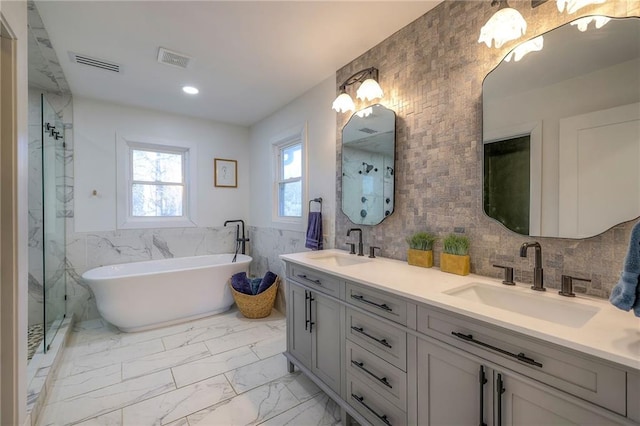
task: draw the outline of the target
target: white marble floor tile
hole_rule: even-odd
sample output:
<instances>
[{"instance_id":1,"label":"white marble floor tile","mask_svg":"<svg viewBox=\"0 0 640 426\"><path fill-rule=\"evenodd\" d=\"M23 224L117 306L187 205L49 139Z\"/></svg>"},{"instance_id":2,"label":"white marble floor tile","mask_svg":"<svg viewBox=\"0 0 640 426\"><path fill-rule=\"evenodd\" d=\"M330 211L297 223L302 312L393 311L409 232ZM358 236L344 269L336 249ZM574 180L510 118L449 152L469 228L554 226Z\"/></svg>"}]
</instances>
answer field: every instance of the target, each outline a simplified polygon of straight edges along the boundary
<instances>
[{"instance_id":1,"label":"white marble floor tile","mask_svg":"<svg viewBox=\"0 0 640 426\"><path fill-rule=\"evenodd\" d=\"M189 424L186 417L185 418L179 419L166 425L167 426L189 426Z\"/></svg>"},{"instance_id":2,"label":"white marble floor tile","mask_svg":"<svg viewBox=\"0 0 640 426\"><path fill-rule=\"evenodd\" d=\"M118 409L153 397L174 389L175 385L170 370L160 372L129 380L72 398L52 403L45 406L41 415L42 420L41 425L65 425L87 420Z\"/></svg>"},{"instance_id":3,"label":"white marble floor tile","mask_svg":"<svg viewBox=\"0 0 640 426\"><path fill-rule=\"evenodd\" d=\"M57 377L64 377L82 373L87 371L130 360L133 360L148 355L165 351L161 339L149 341L108 350L81 357L74 356L72 351L66 352Z\"/></svg>"},{"instance_id":4,"label":"white marble floor tile","mask_svg":"<svg viewBox=\"0 0 640 426\"><path fill-rule=\"evenodd\" d=\"M127 361L122 363L122 376L124 380L177 366L201 359L211 355L207 347L203 343L199 343L157 353Z\"/></svg>"},{"instance_id":5,"label":"white marble floor tile","mask_svg":"<svg viewBox=\"0 0 640 426\"><path fill-rule=\"evenodd\" d=\"M280 379L301 403L313 397L321 392L321 389L310 379L305 375L300 372L297 372L284 376Z\"/></svg>"},{"instance_id":6,"label":"white marble floor tile","mask_svg":"<svg viewBox=\"0 0 640 426\"><path fill-rule=\"evenodd\" d=\"M118 410L96 417L94 417L80 423L74 424L77 426L125 426L122 420L122 410Z\"/></svg>"},{"instance_id":7,"label":"white marble floor tile","mask_svg":"<svg viewBox=\"0 0 640 426\"><path fill-rule=\"evenodd\" d=\"M283 426L287 425L296 426L335 426L340 425L341 420L340 407L332 400L327 395L323 393L298 405L291 409L260 424L264 426Z\"/></svg>"},{"instance_id":8,"label":"white marble floor tile","mask_svg":"<svg viewBox=\"0 0 640 426\"><path fill-rule=\"evenodd\" d=\"M237 348L248 345L281 335L283 331L274 326L263 324L258 325L258 326L229 335L222 336L214 339L205 341L205 343L212 354L224 352Z\"/></svg>"},{"instance_id":9,"label":"white marble floor tile","mask_svg":"<svg viewBox=\"0 0 640 426\"><path fill-rule=\"evenodd\" d=\"M123 421L125 425L164 425L180 419L223 401L237 396L223 374L157 396L142 402L123 408Z\"/></svg>"},{"instance_id":10,"label":"white marble floor tile","mask_svg":"<svg viewBox=\"0 0 640 426\"><path fill-rule=\"evenodd\" d=\"M62 400L67 399L89 392L108 386L116 384L122 381L121 364L114 364L109 366L88 371L56 380L47 399L48 403L56 402Z\"/></svg>"},{"instance_id":11,"label":"white marble floor tile","mask_svg":"<svg viewBox=\"0 0 640 426\"><path fill-rule=\"evenodd\" d=\"M228 321L203 328L199 328L182 333L169 336L163 338L163 342L166 348L170 349L217 338L223 336L234 334L240 331L256 327L257 325L250 322L240 322L236 320Z\"/></svg>"},{"instance_id":12,"label":"white marble floor tile","mask_svg":"<svg viewBox=\"0 0 640 426\"><path fill-rule=\"evenodd\" d=\"M259 361L259 359L247 346L207 357L185 364L172 368L173 375L178 388L208 378L213 377L237 368Z\"/></svg>"},{"instance_id":13,"label":"white marble floor tile","mask_svg":"<svg viewBox=\"0 0 640 426\"><path fill-rule=\"evenodd\" d=\"M280 354L225 373L225 375L238 394L242 393L254 388L282 377L288 374L286 358Z\"/></svg>"},{"instance_id":14,"label":"white marble floor tile","mask_svg":"<svg viewBox=\"0 0 640 426\"><path fill-rule=\"evenodd\" d=\"M236 425L256 425L277 415L299 404L298 401L282 382L274 381L237 396L229 400L220 403L187 417L190 426L198 426L221 425L227 426Z\"/></svg>"},{"instance_id":15,"label":"white marble floor tile","mask_svg":"<svg viewBox=\"0 0 640 426\"><path fill-rule=\"evenodd\" d=\"M261 359L265 359L280 353L284 352L286 349L286 334L281 334L271 338L267 339L254 343L250 345L251 350Z\"/></svg>"}]
</instances>

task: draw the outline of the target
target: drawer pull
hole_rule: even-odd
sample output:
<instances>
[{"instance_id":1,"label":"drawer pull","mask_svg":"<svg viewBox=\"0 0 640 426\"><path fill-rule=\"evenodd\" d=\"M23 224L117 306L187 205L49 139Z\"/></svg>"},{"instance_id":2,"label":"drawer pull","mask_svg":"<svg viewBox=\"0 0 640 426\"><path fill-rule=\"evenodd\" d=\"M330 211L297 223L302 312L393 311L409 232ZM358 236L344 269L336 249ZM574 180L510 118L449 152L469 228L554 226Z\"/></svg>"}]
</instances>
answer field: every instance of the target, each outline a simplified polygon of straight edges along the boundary
<instances>
[{"instance_id":1,"label":"drawer pull","mask_svg":"<svg viewBox=\"0 0 640 426\"><path fill-rule=\"evenodd\" d=\"M351 395L353 399L357 401L365 408L369 411L384 423L389 426L393 426L392 425L389 421L386 415L381 415L379 414L365 403L364 401L364 397L356 395L357 394L352 393Z\"/></svg>"},{"instance_id":2,"label":"drawer pull","mask_svg":"<svg viewBox=\"0 0 640 426\"><path fill-rule=\"evenodd\" d=\"M365 332L363 328L359 327L351 326L351 329L377 342L386 347L391 349L393 347L385 340L387 339L378 339L375 337Z\"/></svg>"},{"instance_id":3,"label":"drawer pull","mask_svg":"<svg viewBox=\"0 0 640 426\"><path fill-rule=\"evenodd\" d=\"M322 285L321 281L318 279L312 279L306 276L308 275L304 274L298 274L297 276L300 278L310 282L317 285Z\"/></svg>"},{"instance_id":4,"label":"drawer pull","mask_svg":"<svg viewBox=\"0 0 640 426\"><path fill-rule=\"evenodd\" d=\"M527 364L535 366L542 368L543 364L540 363L531 358L527 357L524 353L520 352L521 353L516 354L486 343L475 339L473 337L471 334L466 335L462 333L456 332L451 332L451 334L461 339L471 343L474 343L480 346L485 347L492 350L516 359Z\"/></svg>"},{"instance_id":5,"label":"drawer pull","mask_svg":"<svg viewBox=\"0 0 640 426\"><path fill-rule=\"evenodd\" d=\"M364 363L358 362L354 360L350 360L352 364L371 376L386 386L391 389L393 388L391 384L390 384L385 376L381 378L376 375L364 367Z\"/></svg>"},{"instance_id":6,"label":"drawer pull","mask_svg":"<svg viewBox=\"0 0 640 426\"><path fill-rule=\"evenodd\" d=\"M370 305L382 310L389 312L393 312L392 308L385 304L379 304L366 299L361 295L357 295L351 294L351 298Z\"/></svg>"}]
</instances>

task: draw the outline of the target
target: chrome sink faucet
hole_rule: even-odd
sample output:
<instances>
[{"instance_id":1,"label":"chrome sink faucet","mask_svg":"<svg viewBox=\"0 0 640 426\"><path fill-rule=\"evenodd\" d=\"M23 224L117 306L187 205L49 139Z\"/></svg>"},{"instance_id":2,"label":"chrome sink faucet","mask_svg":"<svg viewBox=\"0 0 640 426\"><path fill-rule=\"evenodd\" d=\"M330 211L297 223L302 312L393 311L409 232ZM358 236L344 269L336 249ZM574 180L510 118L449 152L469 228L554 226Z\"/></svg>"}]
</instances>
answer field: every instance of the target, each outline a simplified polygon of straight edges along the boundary
<instances>
[{"instance_id":1,"label":"chrome sink faucet","mask_svg":"<svg viewBox=\"0 0 640 426\"><path fill-rule=\"evenodd\" d=\"M364 256L363 249L362 230L359 228L352 228L347 231L347 236L350 236L351 232L355 231L359 232L358 249L358 251L357 255L360 256Z\"/></svg>"},{"instance_id":2,"label":"chrome sink faucet","mask_svg":"<svg viewBox=\"0 0 640 426\"><path fill-rule=\"evenodd\" d=\"M537 291L547 291L544 287L543 275L542 260L542 250L541 245L537 242L532 242L530 243L523 243L520 249L520 257L527 257L527 249L530 247L534 247L535 251L535 256L534 260L535 264L534 269L534 284L531 288Z\"/></svg>"}]
</instances>

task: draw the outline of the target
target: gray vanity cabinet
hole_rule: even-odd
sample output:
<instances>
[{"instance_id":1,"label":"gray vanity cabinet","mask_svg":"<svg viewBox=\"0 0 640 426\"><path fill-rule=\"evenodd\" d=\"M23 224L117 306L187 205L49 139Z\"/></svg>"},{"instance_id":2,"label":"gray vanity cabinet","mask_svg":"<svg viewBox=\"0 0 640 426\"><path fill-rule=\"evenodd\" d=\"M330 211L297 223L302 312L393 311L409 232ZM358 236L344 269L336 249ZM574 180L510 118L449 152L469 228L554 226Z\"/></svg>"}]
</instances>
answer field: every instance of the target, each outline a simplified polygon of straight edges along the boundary
<instances>
[{"instance_id":1,"label":"gray vanity cabinet","mask_svg":"<svg viewBox=\"0 0 640 426\"><path fill-rule=\"evenodd\" d=\"M543 384L530 380L515 373L489 363L480 358L421 339L418 340L418 425L491 425L500 426L523 425L606 425L625 424L614 416L607 416L604 411L592 405Z\"/></svg>"},{"instance_id":2,"label":"gray vanity cabinet","mask_svg":"<svg viewBox=\"0 0 640 426\"><path fill-rule=\"evenodd\" d=\"M492 393L491 371L477 359L468 356L464 356L435 344L422 339L418 339L418 353L417 357L418 371L418 425L484 425L492 424L492 411L490 401Z\"/></svg>"},{"instance_id":3,"label":"gray vanity cabinet","mask_svg":"<svg viewBox=\"0 0 640 426\"><path fill-rule=\"evenodd\" d=\"M495 369L493 373L494 404L495 408L495 425L500 426L533 425L616 425L626 424L606 415L604 411L592 405L547 386L532 382L524 378L516 377L515 374Z\"/></svg>"},{"instance_id":4,"label":"gray vanity cabinet","mask_svg":"<svg viewBox=\"0 0 640 426\"><path fill-rule=\"evenodd\" d=\"M287 294L289 303L287 303L287 345L289 354L338 394L341 392L341 345L342 339L340 331L341 327L342 308L339 303L323 295L319 292L310 290L289 279Z\"/></svg>"}]
</instances>

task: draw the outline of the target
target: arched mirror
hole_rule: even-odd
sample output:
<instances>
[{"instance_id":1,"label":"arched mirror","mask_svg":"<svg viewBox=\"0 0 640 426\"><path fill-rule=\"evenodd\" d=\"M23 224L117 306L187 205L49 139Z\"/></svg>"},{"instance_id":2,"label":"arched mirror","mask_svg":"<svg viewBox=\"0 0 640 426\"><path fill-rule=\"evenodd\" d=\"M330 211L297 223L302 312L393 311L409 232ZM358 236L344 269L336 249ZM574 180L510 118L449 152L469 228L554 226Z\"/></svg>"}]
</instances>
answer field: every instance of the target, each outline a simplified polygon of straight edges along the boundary
<instances>
[{"instance_id":1,"label":"arched mirror","mask_svg":"<svg viewBox=\"0 0 640 426\"><path fill-rule=\"evenodd\" d=\"M395 146L395 113L381 105L377 104L354 113L342 131L342 211L354 224L377 225L394 211Z\"/></svg>"},{"instance_id":2,"label":"arched mirror","mask_svg":"<svg viewBox=\"0 0 640 426\"><path fill-rule=\"evenodd\" d=\"M518 46L483 81L483 126L484 166L483 201L485 213L519 234L537 236L572 238L584 238L596 235L620 223L640 216L640 84L640 18L626 18L586 17L543 34L543 41L532 42L543 49L520 56Z\"/></svg>"}]
</instances>

